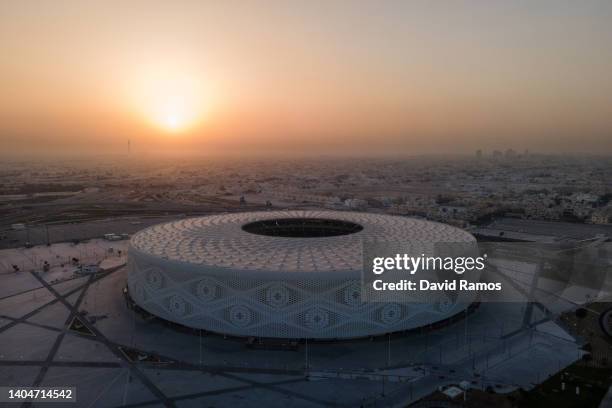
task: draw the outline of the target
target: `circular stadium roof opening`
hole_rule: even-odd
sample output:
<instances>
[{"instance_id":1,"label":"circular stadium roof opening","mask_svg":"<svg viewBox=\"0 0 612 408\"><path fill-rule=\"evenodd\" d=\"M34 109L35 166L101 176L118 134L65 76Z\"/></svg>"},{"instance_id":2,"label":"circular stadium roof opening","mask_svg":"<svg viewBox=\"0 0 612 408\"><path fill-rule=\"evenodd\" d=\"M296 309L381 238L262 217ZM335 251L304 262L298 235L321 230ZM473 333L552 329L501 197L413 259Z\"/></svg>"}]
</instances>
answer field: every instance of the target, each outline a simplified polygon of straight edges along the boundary
<instances>
[{"instance_id":1,"label":"circular stadium roof opening","mask_svg":"<svg viewBox=\"0 0 612 408\"><path fill-rule=\"evenodd\" d=\"M258 235L291 238L311 238L332 237L353 234L363 230L363 226L356 223L344 220L317 218L281 218L277 219L262 220L249 223L242 226L243 231Z\"/></svg>"}]
</instances>

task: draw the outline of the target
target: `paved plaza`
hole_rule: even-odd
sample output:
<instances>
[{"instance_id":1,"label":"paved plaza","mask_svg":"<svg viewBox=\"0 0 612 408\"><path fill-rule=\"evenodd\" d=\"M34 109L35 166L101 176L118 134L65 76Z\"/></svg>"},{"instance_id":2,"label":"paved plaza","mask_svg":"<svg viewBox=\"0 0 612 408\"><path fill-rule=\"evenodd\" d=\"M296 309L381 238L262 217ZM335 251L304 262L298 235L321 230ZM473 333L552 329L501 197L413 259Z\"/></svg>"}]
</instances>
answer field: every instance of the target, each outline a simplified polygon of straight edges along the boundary
<instances>
[{"instance_id":1,"label":"paved plaza","mask_svg":"<svg viewBox=\"0 0 612 408\"><path fill-rule=\"evenodd\" d=\"M300 344L297 350L264 350L247 348L244 340L226 339L219 335L182 332L155 320L146 320L127 307L123 292L126 282L125 260L127 241L92 240L78 245L65 243L0 251L0 384L12 386L76 386L78 406L90 407L139 406L215 407L232 406L308 407L313 406L401 406L428 394L442 385L468 381L476 388L491 386L501 392L519 387L530 388L582 356L577 342L545 312L534 307L525 325L526 305L519 303L483 303L474 311L451 325L432 331L336 343ZM81 275L71 261L75 256L83 264L100 263L101 271L95 274ZM45 260L50 266L48 271L41 271ZM574 307L569 301L562 309ZM11 265L19 265L16 273Z\"/></svg>"}]
</instances>

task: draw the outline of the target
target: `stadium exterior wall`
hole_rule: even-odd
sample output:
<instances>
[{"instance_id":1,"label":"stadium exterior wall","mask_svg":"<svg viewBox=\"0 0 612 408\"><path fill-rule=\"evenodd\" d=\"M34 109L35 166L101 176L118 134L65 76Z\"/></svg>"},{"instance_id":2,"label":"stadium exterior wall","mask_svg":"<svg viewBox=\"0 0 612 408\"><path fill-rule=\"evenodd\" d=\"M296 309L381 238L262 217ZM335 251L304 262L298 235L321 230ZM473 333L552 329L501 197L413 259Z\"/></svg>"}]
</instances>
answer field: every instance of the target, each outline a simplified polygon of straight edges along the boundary
<instances>
[{"instance_id":1,"label":"stadium exterior wall","mask_svg":"<svg viewBox=\"0 0 612 408\"><path fill-rule=\"evenodd\" d=\"M194 328L235 336L294 339L306 338L321 339L339 339L358 338L414 329L432 324L463 311L474 299L471 295L452 300L443 295L427 303L362 303L359 298L360 288L360 270L356 268L345 270L310 270L306 271L294 270L287 273L271 268L241 268L179 260L141 249L133 238L128 251L128 286L132 299L144 310L163 319ZM249 220L270 216L251 212ZM298 240L306 245L316 237ZM341 242L342 237L336 237L331 242ZM333 217L333 213L325 212L325 217ZM344 219L347 213L340 213ZM238 217L238 223L245 222Z\"/></svg>"}]
</instances>

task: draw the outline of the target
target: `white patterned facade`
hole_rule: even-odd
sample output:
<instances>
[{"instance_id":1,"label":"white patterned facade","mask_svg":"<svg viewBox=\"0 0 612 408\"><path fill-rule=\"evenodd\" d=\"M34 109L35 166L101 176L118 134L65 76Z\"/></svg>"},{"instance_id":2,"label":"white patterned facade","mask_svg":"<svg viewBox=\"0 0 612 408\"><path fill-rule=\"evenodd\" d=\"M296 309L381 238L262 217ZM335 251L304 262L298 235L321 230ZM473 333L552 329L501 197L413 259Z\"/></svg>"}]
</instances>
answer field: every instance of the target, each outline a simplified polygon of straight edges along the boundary
<instances>
[{"instance_id":1,"label":"white patterned facade","mask_svg":"<svg viewBox=\"0 0 612 408\"><path fill-rule=\"evenodd\" d=\"M130 243L128 261L128 285L131 297L142 308L154 315L186 326L229 335L282 338L304 338L327 339L356 338L412 329L437 322L464 310L473 299L450 300L444 296L428 304L406 303L362 303L360 296L360 282L363 242L474 242L474 238L467 232L447 225L409 218L365 213L322 211L272 211L229 214L187 219L150 227L134 235ZM300 238L257 235L243 230L241 226L256 221L291 218L328 219L348 221L364 227L359 232L334 237Z\"/></svg>"}]
</instances>

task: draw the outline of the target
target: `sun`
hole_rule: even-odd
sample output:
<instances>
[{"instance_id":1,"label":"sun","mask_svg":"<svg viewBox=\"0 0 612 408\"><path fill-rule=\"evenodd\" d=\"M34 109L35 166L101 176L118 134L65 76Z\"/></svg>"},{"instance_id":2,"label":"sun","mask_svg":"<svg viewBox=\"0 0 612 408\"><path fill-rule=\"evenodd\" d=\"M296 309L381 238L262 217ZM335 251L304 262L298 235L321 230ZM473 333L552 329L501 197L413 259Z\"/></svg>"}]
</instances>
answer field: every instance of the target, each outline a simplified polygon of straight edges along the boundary
<instances>
[{"instance_id":1,"label":"sun","mask_svg":"<svg viewBox=\"0 0 612 408\"><path fill-rule=\"evenodd\" d=\"M173 133L181 132L187 130L196 124L201 120L202 112L202 108L200 104L195 101L188 100L183 95L161 95L157 104L154 108L150 118L154 125L163 130Z\"/></svg>"},{"instance_id":2,"label":"sun","mask_svg":"<svg viewBox=\"0 0 612 408\"><path fill-rule=\"evenodd\" d=\"M184 122L180 116L179 116L175 113L168 113L165 117L163 121L163 126L167 129L171 131L176 131L180 130L183 126Z\"/></svg>"}]
</instances>

